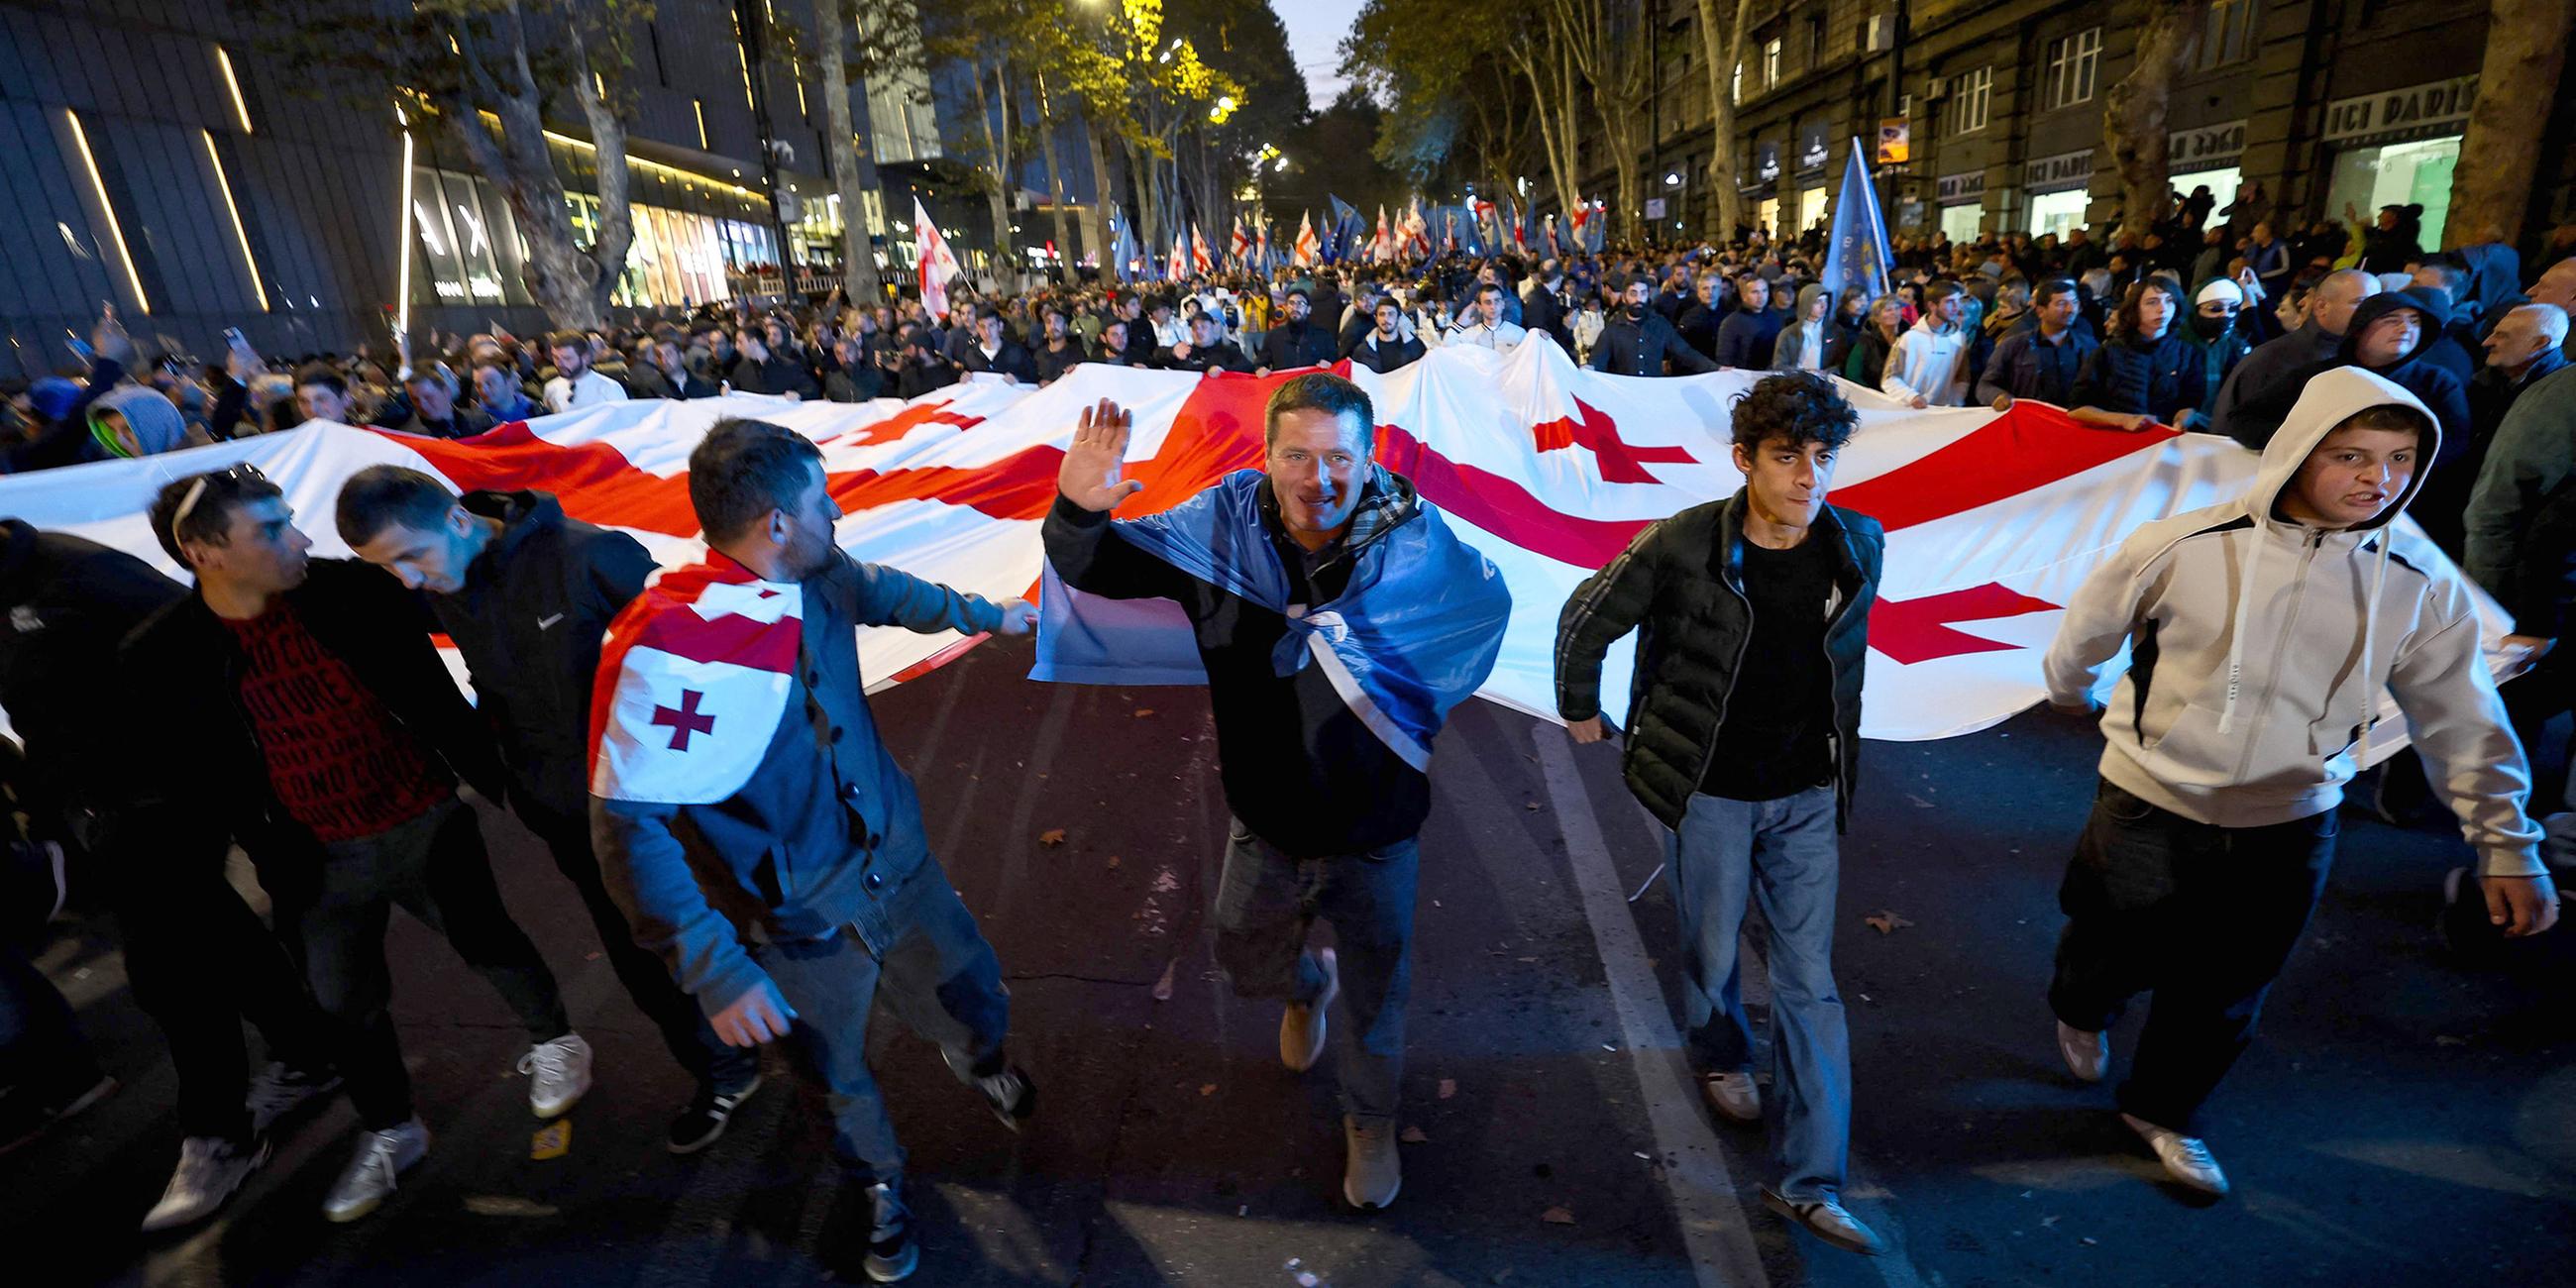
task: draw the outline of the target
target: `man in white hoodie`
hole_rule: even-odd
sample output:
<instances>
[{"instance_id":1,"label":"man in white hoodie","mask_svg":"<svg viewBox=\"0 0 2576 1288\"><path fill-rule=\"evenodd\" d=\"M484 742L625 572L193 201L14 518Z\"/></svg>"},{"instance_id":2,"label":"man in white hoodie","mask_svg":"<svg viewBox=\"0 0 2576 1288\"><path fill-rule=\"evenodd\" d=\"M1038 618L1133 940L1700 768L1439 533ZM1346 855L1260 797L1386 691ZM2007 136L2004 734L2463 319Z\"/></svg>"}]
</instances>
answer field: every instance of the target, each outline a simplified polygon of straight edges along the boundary
<instances>
[{"instance_id":1,"label":"man in white hoodie","mask_svg":"<svg viewBox=\"0 0 2576 1288\"><path fill-rule=\"evenodd\" d=\"M1915 407L1965 405L1968 390L1967 331L1959 324L1964 305L1963 290L1956 282L1941 280L1927 286L1922 314L1915 325L1902 334L1890 352L1882 378L1882 392Z\"/></svg>"},{"instance_id":2,"label":"man in white hoodie","mask_svg":"<svg viewBox=\"0 0 2576 1288\"><path fill-rule=\"evenodd\" d=\"M2246 497L2143 526L2077 591L2044 664L2052 706L2090 714L2101 670L2126 643L2134 656L2100 723L2106 738L2096 799L2059 894L2066 916L2049 993L2062 1057L2079 1080L2100 1081L2108 1058L2107 1033L2135 993L2154 991L2154 1006L2117 1103L2177 1182L2211 1195L2225 1194L2228 1181L2193 1127L2194 1114L2250 1041L2265 994L2303 932L2332 862L2343 786L2370 755L2377 693L2389 690L2473 848L2491 920L2514 936L2539 934L2556 921L2557 895L2537 852L2542 832L2525 813L2529 773L2482 654L2479 619L2469 583L2421 537L2388 528L2423 483L2440 441L2434 417L2403 387L2351 366L2314 376L2265 454Z\"/></svg>"}]
</instances>

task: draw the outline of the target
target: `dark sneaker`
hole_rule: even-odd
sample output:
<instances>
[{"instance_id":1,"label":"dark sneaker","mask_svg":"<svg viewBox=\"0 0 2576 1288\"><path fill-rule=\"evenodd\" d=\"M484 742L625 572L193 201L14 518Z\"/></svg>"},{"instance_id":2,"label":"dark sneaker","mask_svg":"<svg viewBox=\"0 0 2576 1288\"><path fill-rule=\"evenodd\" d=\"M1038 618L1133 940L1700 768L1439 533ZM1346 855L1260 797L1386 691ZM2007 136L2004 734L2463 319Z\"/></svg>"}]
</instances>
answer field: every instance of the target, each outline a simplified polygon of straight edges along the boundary
<instances>
[{"instance_id":1,"label":"dark sneaker","mask_svg":"<svg viewBox=\"0 0 2576 1288\"><path fill-rule=\"evenodd\" d=\"M919 1250L910 1211L903 1201L899 1181L886 1181L870 1186L867 1191L872 1209L868 1249L863 1265L864 1273L872 1283L893 1283L909 1277L918 1266Z\"/></svg>"},{"instance_id":2,"label":"dark sneaker","mask_svg":"<svg viewBox=\"0 0 2576 1288\"><path fill-rule=\"evenodd\" d=\"M114 1077L99 1073L94 1081L84 1080L67 1089L47 1091L36 1088L21 1088L0 1099L0 1154L6 1154L35 1140L57 1123L85 1111L114 1092L120 1084Z\"/></svg>"},{"instance_id":3,"label":"dark sneaker","mask_svg":"<svg viewBox=\"0 0 2576 1288\"><path fill-rule=\"evenodd\" d=\"M1017 1132L1022 1123L1033 1115L1037 1095L1033 1080L1020 1067L1007 1064L1001 1072L990 1075L977 1075L972 1070L972 1065L955 1053L943 1048L942 1055L956 1076L977 1089L1002 1125Z\"/></svg>"},{"instance_id":4,"label":"dark sneaker","mask_svg":"<svg viewBox=\"0 0 2576 1288\"><path fill-rule=\"evenodd\" d=\"M1760 1192L1767 1207L1833 1246L1862 1255L1877 1256L1887 1250L1884 1241L1868 1226L1850 1213L1834 1198L1792 1199L1765 1185Z\"/></svg>"},{"instance_id":5,"label":"dark sneaker","mask_svg":"<svg viewBox=\"0 0 2576 1288\"><path fill-rule=\"evenodd\" d=\"M731 1114L738 1105L761 1087L763 1081L756 1073L749 1083L731 1091L720 1091L711 1086L701 1086L689 1105L670 1124L667 1139L668 1151L676 1155L693 1154L711 1145L725 1132Z\"/></svg>"},{"instance_id":6,"label":"dark sneaker","mask_svg":"<svg viewBox=\"0 0 2576 1288\"><path fill-rule=\"evenodd\" d=\"M265 1136L275 1124L337 1089L343 1081L337 1071L328 1068L310 1071L293 1069L281 1062L272 1062L252 1080L246 1099L246 1107L251 1116L254 1135Z\"/></svg>"}]
</instances>

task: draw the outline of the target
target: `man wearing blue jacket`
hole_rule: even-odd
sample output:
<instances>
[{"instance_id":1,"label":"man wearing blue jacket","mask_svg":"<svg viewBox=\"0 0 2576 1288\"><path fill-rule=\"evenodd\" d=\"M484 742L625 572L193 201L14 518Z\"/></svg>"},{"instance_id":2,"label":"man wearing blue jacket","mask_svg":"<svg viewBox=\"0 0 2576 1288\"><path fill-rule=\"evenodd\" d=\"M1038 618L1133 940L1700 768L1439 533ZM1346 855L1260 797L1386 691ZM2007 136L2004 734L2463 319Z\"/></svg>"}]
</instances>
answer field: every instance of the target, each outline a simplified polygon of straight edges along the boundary
<instances>
[{"instance_id":1,"label":"man wearing blue jacket","mask_svg":"<svg viewBox=\"0 0 2576 1288\"><path fill-rule=\"evenodd\" d=\"M879 993L1012 1128L1034 1110L1035 1086L1004 1057L1008 1005L996 957L928 847L913 784L879 739L858 669L856 627L895 624L917 631L1025 633L1034 617L1026 602L999 604L848 557L834 543L840 510L828 491L819 451L809 439L767 422L731 419L717 423L690 457L689 494L711 550L707 562L668 572L612 623L593 720L590 825L605 880L640 944L659 953L728 1045L749 1049L795 1030L829 1092L841 1167L868 1200L864 1275L888 1283L912 1274L919 1250L901 1185L905 1157L866 1059L868 1020Z\"/></svg>"}]
</instances>

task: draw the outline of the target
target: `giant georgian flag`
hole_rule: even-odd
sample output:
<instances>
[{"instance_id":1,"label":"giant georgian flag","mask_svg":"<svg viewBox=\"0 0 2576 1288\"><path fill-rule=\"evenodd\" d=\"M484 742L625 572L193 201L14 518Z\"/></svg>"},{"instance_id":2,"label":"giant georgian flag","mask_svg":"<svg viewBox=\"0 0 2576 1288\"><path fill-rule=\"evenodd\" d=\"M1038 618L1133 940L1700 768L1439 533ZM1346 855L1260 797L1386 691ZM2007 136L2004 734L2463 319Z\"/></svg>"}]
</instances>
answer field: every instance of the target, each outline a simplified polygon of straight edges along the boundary
<instances>
[{"instance_id":1,"label":"giant georgian flag","mask_svg":"<svg viewBox=\"0 0 2576 1288\"><path fill-rule=\"evenodd\" d=\"M969 382L909 403L795 403L758 397L616 403L501 427L476 439L447 442L326 424L156 457L0 478L0 513L118 546L172 572L142 516L162 481L248 459L281 483L320 556L346 555L329 521L339 484L363 466L390 461L432 471L461 488L537 488L555 492L571 515L634 532L668 567L694 562L704 550L686 497L686 455L719 416L762 416L815 438L844 511L840 540L855 555L993 597L1028 595L1041 579L1041 526L1079 410L1106 396L1136 415L1129 474L1147 484L1119 513L1154 513L1261 459L1262 404L1283 376L1208 376L1084 365L1046 388ZM2039 657L2082 577L2139 524L2240 493L2256 459L2221 437L2086 430L2047 406L1916 411L1847 385L1864 425L1837 467L1831 501L1878 517L1888 531L1887 563L1872 627L1863 734L1906 741L1962 734L2000 721L2042 698ZM1514 600L1505 646L1482 696L1543 717L1554 715L1552 652L1558 612L1571 590L1654 520L1738 489L1726 431L1730 402L1759 372L1642 380L1580 371L1553 344L1531 343L1508 355L1459 345L1388 375L1349 371L1376 402L1379 455L1443 511L1459 537L1499 565ZM874 627L860 633L863 672L878 686L912 677L972 642ZM1623 641L1604 672L1604 708L1624 715L1631 663ZM2506 625L2488 606L2490 643Z\"/></svg>"}]
</instances>

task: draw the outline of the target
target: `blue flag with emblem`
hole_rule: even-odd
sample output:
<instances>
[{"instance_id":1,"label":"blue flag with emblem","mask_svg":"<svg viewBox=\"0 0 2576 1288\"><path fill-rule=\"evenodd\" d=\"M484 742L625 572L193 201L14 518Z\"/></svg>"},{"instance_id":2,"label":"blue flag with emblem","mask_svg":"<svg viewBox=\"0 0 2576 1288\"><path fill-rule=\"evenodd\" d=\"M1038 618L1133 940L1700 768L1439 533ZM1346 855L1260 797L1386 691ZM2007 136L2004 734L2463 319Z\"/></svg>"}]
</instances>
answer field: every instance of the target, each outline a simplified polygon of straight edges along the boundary
<instances>
[{"instance_id":1,"label":"blue flag with emblem","mask_svg":"<svg viewBox=\"0 0 2576 1288\"><path fill-rule=\"evenodd\" d=\"M1888 272L1892 257L1877 197L1863 161L1860 141L1855 137L1851 145L1840 190L1835 201L1828 252L1818 282L1837 300L1847 287L1859 285L1872 300L1888 293Z\"/></svg>"}]
</instances>

